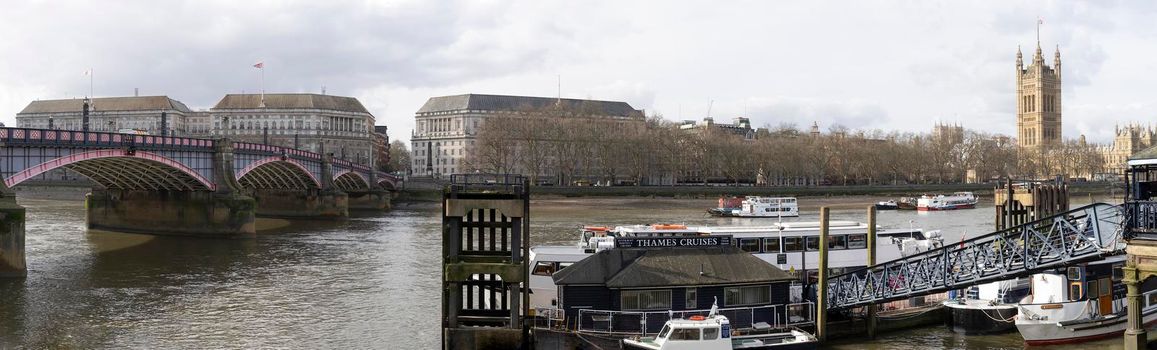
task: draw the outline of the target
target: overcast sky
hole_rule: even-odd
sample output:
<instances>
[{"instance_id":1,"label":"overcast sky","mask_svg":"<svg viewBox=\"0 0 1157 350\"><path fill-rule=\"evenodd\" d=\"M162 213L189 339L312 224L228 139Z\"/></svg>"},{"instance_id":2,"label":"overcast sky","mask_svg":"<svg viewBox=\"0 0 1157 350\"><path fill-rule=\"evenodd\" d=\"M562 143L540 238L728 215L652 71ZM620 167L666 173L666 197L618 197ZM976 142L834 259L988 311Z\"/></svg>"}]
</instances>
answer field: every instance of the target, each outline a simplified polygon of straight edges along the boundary
<instances>
[{"instance_id":1,"label":"overcast sky","mask_svg":"<svg viewBox=\"0 0 1157 350\"><path fill-rule=\"evenodd\" d=\"M927 132L938 121L1012 135L1015 127L1015 53L1019 44L1029 63L1036 47L1036 21L1043 17L1040 35L1048 65L1058 44L1062 53L1064 138L1085 134L1093 141L1109 142L1115 123L1152 123L1157 115L1153 82L1157 82L1157 5L1153 2L1075 2L789 1L497 1L196 1L34 1L5 3L0 18L0 121L14 126L14 116L32 100L84 97L90 85L84 72L92 67L96 97L143 95L168 95L196 109L208 109L226 93L255 92L261 88L255 62L264 62L266 92L317 92L358 97L396 139L409 141L414 112L431 96L471 93L556 96L560 75L562 97L621 100L671 120L700 119L709 113L719 122L747 114L756 126L792 123L803 128L816 121L825 130L835 123L851 128Z\"/></svg>"}]
</instances>

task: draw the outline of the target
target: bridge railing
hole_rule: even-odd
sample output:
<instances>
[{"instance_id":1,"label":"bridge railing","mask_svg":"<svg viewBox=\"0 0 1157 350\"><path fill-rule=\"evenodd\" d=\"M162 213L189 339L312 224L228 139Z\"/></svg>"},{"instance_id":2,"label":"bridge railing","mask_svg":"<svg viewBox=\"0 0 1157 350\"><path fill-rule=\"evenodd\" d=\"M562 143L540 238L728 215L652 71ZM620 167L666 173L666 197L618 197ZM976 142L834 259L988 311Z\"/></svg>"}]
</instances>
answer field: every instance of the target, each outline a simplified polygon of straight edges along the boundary
<instances>
[{"instance_id":1,"label":"bridge railing","mask_svg":"<svg viewBox=\"0 0 1157 350\"><path fill-rule=\"evenodd\" d=\"M212 149L214 145L214 140L209 139L148 135L125 134L105 132L57 130L22 128L6 128L0 128L0 141L7 145L61 145L116 148L122 147L163 148L190 149Z\"/></svg>"},{"instance_id":2,"label":"bridge railing","mask_svg":"<svg viewBox=\"0 0 1157 350\"><path fill-rule=\"evenodd\" d=\"M303 158L317 160L321 160L321 154L297 149L265 144L242 142L233 142L233 147L235 152L239 150L262 153L272 156L279 155L291 156L299 158Z\"/></svg>"},{"instance_id":3,"label":"bridge railing","mask_svg":"<svg viewBox=\"0 0 1157 350\"><path fill-rule=\"evenodd\" d=\"M921 253L832 277L828 284L828 305L835 309L861 306L926 294L946 291L974 285L1020 277L1051 269L1122 253L1124 247L1123 236L1125 216L1122 206L1096 203L1014 227Z\"/></svg>"}]
</instances>

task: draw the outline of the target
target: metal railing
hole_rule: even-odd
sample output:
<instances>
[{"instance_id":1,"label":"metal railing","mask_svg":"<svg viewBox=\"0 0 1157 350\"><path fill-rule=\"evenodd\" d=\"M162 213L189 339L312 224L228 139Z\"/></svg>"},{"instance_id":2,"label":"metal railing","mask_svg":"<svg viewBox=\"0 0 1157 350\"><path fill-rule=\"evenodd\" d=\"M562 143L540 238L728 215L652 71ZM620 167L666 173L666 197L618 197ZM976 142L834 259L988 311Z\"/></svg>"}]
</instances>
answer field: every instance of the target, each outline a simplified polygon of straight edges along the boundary
<instances>
[{"instance_id":1,"label":"metal railing","mask_svg":"<svg viewBox=\"0 0 1157 350\"><path fill-rule=\"evenodd\" d=\"M147 135L105 132L59 130L3 127L0 131L0 141L7 145L39 145L83 146L101 148L138 147L146 149L154 148L179 149L212 149L215 141L211 139Z\"/></svg>"},{"instance_id":2,"label":"metal railing","mask_svg":"<svg viewBox=\"0 0 1157 350\"><path fill-rule=\"evenodd\" d=\"M1157 234L1157 201L1131 201L1124 204L1126 229L1125 232L1126 238L1132 238L1138 234Z\"/></svg>"},{"instance_id":3,"label":"metal railing","mask_svg":"<svg viewBox=\"0 0 1157 350\"><path fill-rule=\"evenodd\" d=\"M1100 203L1096 203L947 246L832 277L828 284L828 304L834 309L854 307L962 288L974 285L1020 277L1051 269L1123 253L1124 244L1123 237L1125 218L1123 207Z\"/></svg>"},{"instance_id":4,"label":"metal railing","mask_svg":"<svg viewBox=\"0 0 1157 350\"><path fill-rule=\"evenodd\" d=\"M577 332L628 335L645 335L657 333L669 319L686 319L692 316L706 316L710 314L710 309L675 311L625 311L580 309L574 327ZM812 302L798 303L752 307L742 307L718 309L719 314L727 317L733 329L748 329L759 323L765 323L772 328L780 328L810 324L814 322L815 306Z\"/></svg>"},{"instance_id":5,"label":"metal railing","mask_svg":"<svg viewBox=\"0 0 1157 350\"><path fill-rule=\"evenodd\" d=\"M525 176L517 174L497 174L476 173L472 174L452 174L450 177L450 193L473 192L479 192L513 194L521 195L527 193L528 189L528 184Z\"/></svg>"},{"instance_id":6,"label":"metal railing","mask_svg":"<svg viewBox=\"0 0 1157 350\"><path fill-rule=\"evenodd\" d=\"M534 318L533 327L537 329L567 330L565 314L565 310L560 308L540 307L534 307Z\"/></svg>"}]
</instances>

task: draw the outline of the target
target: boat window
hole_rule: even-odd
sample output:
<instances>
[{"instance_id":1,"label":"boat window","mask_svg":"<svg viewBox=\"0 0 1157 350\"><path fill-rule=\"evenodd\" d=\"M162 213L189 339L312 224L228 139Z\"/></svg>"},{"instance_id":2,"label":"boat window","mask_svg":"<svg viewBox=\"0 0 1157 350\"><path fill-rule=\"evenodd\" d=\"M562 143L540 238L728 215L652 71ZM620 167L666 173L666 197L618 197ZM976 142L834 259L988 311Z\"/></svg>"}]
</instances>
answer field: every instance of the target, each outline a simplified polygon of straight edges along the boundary
<instances>
[{"instance_id":1,"label":"boat window","mask_svg":"<svg viewBox=\"0 0 1157 350\"><path fill-rule=\"evenodd\" d=\"M555 271L554 262L538 262L535 266L533 272L531 272L535 275L546 276L551 276Z\"/></svg>"},{"instance_id":2,"label":"boat window","mask_svg":"<svg viewBox=\"0 0 1157 350\"><path fill-rule=\"evenodd\" d=\"M1099 297L1098 293L1100 289L1099 289L1097 280L1093 280L1088 282L1088 286L1087 290L1089 300L1090 299L1094 299Z\"/></svg>"},{"instance_id":3,"label":"boat window","mask_svg":"<svg viewBox=\"0 0 1157 350\"><path fill-rule=\"evenodd\" d=\"M560 262L556 271L560 271L565 268L570 266L574 264L570 262Z\"/></svg>"},{"instance_id":4,"label":"boat window","mask_svg":"<svg viewBox=\"0 0 1157 350\"><path fill-rule=\"evenodd\" d=\"M1122 267L1124 266L1118 265L1114 265L1112 268L1112 280L1115 281L1119 281L1123 279L1123 272Z\"/></svg>"},{"instance_id":5,"label":"boat window","mask_svg":"<svg viewBox=\"0 0 1157 350\"><path fill-rule=\"evenodd\" d=\"M783 246L785 252L798 252L803 251L802 237L783 237Z\"/></svg>"},{"instance_id":6,"label":"boat window","mask_svg":"<svg viewBox=\"0 0 1157 350\"><path fill-rule=\"evenodd\" d=\"M739 247L744 251L749 252L758 253L760 248L760 239L744 238L746 239L739 239L740 245Z\"/></svg>"},{"instance_id":7,"label":"boat window","mask_svg":"<svg viewBox=\"0 0 1157 350\"><path fill-rule=\"evenodd\" d=\"M725 306L753 305L758 304L766 304L770 302L770 286L748 286L746 287L730 287L725 289Z\"/></svg>"},{"instance_id":8,"label":"boat window","mask_svg":"<svg viewBox=\"0 0 1157 350\"><path fill-rule=\"evenodd\" d=\"M809 251L817 251L819 246L819 237L815 236L807 236L809 237L805 237L806 241L806 249Z\"/></svg>"},{"instance_id":9,"label":"boat window","mask_svg":"<svg viewBox=\"0 0 1157 350\"><path fill-rule=\"evenodd\" d=\"M681 328L679 329L674 329L674 330L669 340L700 340L700 328Z\"/></svg>"},{"instance_id":10,"label":"boat window","mask_svg":"<svg viewBox=\"0 0 1157 350\"><path fill-rule=\"evenodd\" d=\"M1110 291L1112 284L1108 278L1101 278L1099 285L1099 295L1104 296L1110 296L1111 291Z\"/></svg>"},{"instance_id":11,"label":"boat window","mask_svg":"<svg viewBox=\"0 0 1157 350\"><path fill-rule=\"evenodd\" d=\"M665 324L662 328L657 337L657 339L662 338L666 338L669 334L671 330L670 326Z\"/></svg>"},{"instance_id":12,"label":"boat window","mask_svg":"<svg viewBox=\"0 0 1157 350\"><path fill-rule=\"evenodd\" d=\"M866 234L854 234L848 236L848 249L862 249L866 248L867 244L866 238Z\"/></svg>"},{"instance_id":13,"label":"boat window","mask_svg":"<svg viewBox=\"0 0 1157 350\"><path fill-rule=\"evenodd\" d=\"M1081 278L1081 268L1079 267L1069 267L1067 270L1067 276L1068 280L1073 281L1079 281Z\"/></svg>"},{"instance_id":14,"label":"boat window","mask_svg":"<svg viewBox=\"0 0 1157 350\"><path fill-rule=\"evenodd\" d=\"M1149 307L1156 306L1157 306L1157 292L1151 292L1147 295L1146 299Z\"/></svg>"},{"instance_id":15,"label":"boat window","mask_svg":"<svg viewBox=\"0 0 1157 350\"><path fill-rule=\"evenodd\" d=\"M719 334L719 329L717 328L707 328L703 329L703 340L714 340L718 338Z\"/></svg>"},{"instance_id":16,"label":"boat window","mask_svg":"<svg viewBox=\"0 0 1157 350\"><path fill-rule=\"evenodd\" d=\"M632 310L667 310L671 309L671 290L644 290L640 291L621 291L621 309L625 311Z\"/></svg>"},{"instance_id":17,"label":"boat window","mask_svg":"<svg viewBox=\"0 0 1157 350\"><path fill-rule=\"evenodd\" d=\"M828 250L842 250L847 248L847 235L836 235L834 236L830 236L828 240Z\"/></svg>"},{"instance_id":18,"label":"boat window","mask_svg":"<svg viewBox=\"0 0 1157 350\"><path fill-rule=\"evenodd\" d=\"M697 288L687 288L685 292L685 309L689 310L697 308Z\"/></svg>"},{"instance_id":19,"label":"boat window","mask_svg":"<svg viewBox=\"0 0 1157 350\"><path fill-rule=\"evenodd\" d=\"M1082 284L1079 282L1074 282L1070 284L1069 297L1070 301L1077 301L1081 299L1082 295Z\"/></svg>"},{"instance_id":20,"label":"boat window","mask_svg":"<svg viewBox=\"0 0 1157 350\"><path fill-rule=\"evenodd\" d=\"M780 241L778 237L773 238L764 238L764 252L769 253L780 253Z\"/></svg>"}]
</instances>

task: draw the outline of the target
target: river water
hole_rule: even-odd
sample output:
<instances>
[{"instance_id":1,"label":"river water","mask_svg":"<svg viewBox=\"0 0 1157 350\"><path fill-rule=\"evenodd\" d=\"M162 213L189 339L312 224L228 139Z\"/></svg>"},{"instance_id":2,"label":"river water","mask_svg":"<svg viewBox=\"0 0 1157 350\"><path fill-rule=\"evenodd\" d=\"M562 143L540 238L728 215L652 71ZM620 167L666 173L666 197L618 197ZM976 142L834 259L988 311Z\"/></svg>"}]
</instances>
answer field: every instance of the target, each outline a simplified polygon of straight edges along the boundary
<instances>
[{"instance_id":1,"label":"river water","mask_svg":"<svg viewBox=\"0 0 1157 350\"><path fill-rule=\"evenodd\" d=\"M27 231L28 279L0 280L0 348L328 348L435 349L439 347L440 223L437 204L404 205L383 214L361 214L340 222L260 220L261 231L256 239L220 240L89 231L84 230L84 207L80 201L21 200L28 210ZM636 199L569 199L537 200L532 204L531 223L533 244L573 244L578 226L586 224L615 225L659 222L716 225L759 224L759 219L710 218L703 215L703 209L714 205L714 200ZM843 349L952 349L1019 348L1023 345L1018 334L978 337L958 336L941 327L931 327L885 335L873 342L858 341L831 345ZM948 212L879 212L879 223L887 227L913 227L942 230L947 243L991 231L994 214L990 204L977 209ZM801 198L802 217L789 220L817 220L818 205L833 205L833 219L864 221L864 208L880 198L862 197ZM1103 347L1119 346L1120 340L1087 345Z\"/></svg>"}]
</instances>

